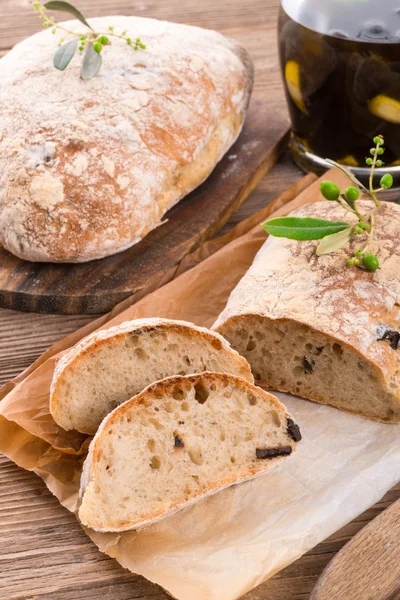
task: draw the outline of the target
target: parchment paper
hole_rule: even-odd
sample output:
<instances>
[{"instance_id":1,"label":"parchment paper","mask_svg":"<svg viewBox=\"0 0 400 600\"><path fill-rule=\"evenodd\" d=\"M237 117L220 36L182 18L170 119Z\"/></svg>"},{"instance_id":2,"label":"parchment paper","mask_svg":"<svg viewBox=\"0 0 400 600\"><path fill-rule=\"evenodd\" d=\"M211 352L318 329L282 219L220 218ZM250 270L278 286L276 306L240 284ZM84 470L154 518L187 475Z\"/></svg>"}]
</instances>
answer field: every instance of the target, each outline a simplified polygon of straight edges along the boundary
<instances>
[{"instance_id":1,"label":"parchment paper","mask_svg":"<svg viewBox=\"0 0 400 600\"><path fill-rule=\"evenodd\" d=\"M161 585L179 600L234 600L267 579L373 504L400 479L400 426L375 423L284 394L278 394L301 427L304 438L295 455L275 470L257 479L225 490L142 531L117 534L101 534L85 530L101 550L114 557L125 567ZM79 434L63 432L53 421L48 409L48 393L57 353L61 352L98 327L107 327L131 318L154 316L186 319L210 327L225 304L230 292L246 271L267 236L258 224L271 214L283 214L304 203L318 201L318 185L309 177L283 195L271 206L243 222L229 235L209 243L188 258L176 269L165 276L166 285L139 300L135 298L127 299L110 313L53 346L25 372L1 389L0 418L0 450L22 467L37 473L65 507L74 511L82 466L89 439ZM328 176L339 183L344 181L342 174L335 171ZM307 187L305 191L293 200L298 191Z\"/></svg>"}]
</instances>

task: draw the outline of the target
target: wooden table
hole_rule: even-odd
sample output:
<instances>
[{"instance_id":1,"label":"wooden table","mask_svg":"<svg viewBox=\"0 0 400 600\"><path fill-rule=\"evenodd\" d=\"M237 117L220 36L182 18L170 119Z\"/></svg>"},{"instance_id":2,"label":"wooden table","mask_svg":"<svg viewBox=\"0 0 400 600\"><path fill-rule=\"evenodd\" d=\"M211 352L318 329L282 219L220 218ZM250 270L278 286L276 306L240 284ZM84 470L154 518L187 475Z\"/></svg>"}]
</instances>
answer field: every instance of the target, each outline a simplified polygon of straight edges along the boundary
<instances>
[{"instance_id":1,"label":"wooden table","mask_svg":"<svg viewBox=\"0 0 400 600\"><path fill-rule=\"evenodd\" d=\"M122 569L116 562L100 553L83 532L74 517L61 507L39 478L20 469L4 457L0 457L0 598L7 600L90 600L166 600L170 597L159 587ZM277 69L277 55L267 56L262 45L267 36L275 36L278 0L150 0L74 0L86 16L113 14L138 14L215 28L242 41L249 49L255 61L257 73L256 94L274 92L283 100L279 89L270 90L268 71ZM7 381L27 366L52 343L91 320L90 316L70 316L26 314L0 309L0 383ZM330 559L362 527L400 496L399 484L379 503L266 583L247 595L247 600L306 600L318 577ZM297 181L301 174L286 154L225 226L224 233L238 222L271 201L282 191ZM29 0L0 0L0 56L21 39L39 29L37 17L31 10Z\"/></svg>"}]
</instances>

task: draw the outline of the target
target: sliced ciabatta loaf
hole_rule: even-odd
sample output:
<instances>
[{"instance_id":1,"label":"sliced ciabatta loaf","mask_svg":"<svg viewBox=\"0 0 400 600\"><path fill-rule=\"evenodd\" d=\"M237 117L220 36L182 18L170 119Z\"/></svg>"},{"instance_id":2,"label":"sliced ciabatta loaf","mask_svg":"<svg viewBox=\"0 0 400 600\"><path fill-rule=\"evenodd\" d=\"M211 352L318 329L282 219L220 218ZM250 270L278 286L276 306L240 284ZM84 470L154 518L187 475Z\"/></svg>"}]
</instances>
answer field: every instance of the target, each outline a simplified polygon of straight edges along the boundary
<instances>
[{"instance_id":1,"label":"sliced ciabatta loaf","mask_svg":"<svg viewBox=\"0 0 400 600\"><path fill-rule=\"evenodd\" d=\"M138 395L117 408L105 418L91 444L82 475L79 514L81 523L98 531L120 531L139 528L149 524L227 486L246 480L269 470L292 453L301 437L299 429L287 413L285 407L273 396L242 379L231 375L207 372L195 375L172 377L155 383Z\"/></svg>"},{"instance_id":2,"label":"sliced ciabatta loaf","mask_svg":"<svg viewBox=\"0 0 400 600\"><path fill-rule=\"evenodd\" d=\"M384 208L376 214L376 229L371 250L379 255L381 268L375 272L346 267L346 262L361 244L350 245L329 255L318 257L315 252L318 242L300 242L270 237L259 252L252 266L230 296L227 306L214 326L250 363L257 383L272 389L286 391L366 417L384 422L400 422L400 255L398 239L400 230L400 206L384 202ZM299 209L295 214L338 221L343 220L344 211L333 202L322 202ZM367 212L372 203L359 202L363 212ZM358 220L349 216L350 223Z\"/></svg>"},{"instance_id":3,"label":"sliced ciabatta loaf","mask_svg":"<svg viewBox=\"0 0 400 600\"><path fill-rule=\"evenodd\" d=\"M187 322L150 318L126 322L106 330L96 332L84 339L63 356L56 368L51 388L50 411L55 421L66 430L74 429L84 433L94 434L104 417L118 405L140 392L151 383L169 376L211 371L233 373L253 383L253 378L248 364L220 335Z\"/></svg>"}]
</instances>

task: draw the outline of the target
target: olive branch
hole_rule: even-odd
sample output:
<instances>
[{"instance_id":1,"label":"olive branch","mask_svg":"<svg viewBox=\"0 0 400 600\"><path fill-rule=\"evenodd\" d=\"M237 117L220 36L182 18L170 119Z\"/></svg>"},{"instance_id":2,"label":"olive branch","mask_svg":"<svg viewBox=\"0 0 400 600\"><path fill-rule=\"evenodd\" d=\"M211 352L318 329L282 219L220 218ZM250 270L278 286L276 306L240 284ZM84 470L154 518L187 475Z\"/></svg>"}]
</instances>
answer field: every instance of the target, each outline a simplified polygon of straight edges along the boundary
<instances>
[{"instance_id":1,"label":"olive branch","mask_svg":"<svg viewBox=\"0 0 400 600\"><path fill-rule=\"evenodd\" d=\"M362 246L354 252L354 256L347 261L347 266L356 266L373 272L379 268L379 260L377 256L368 252L372 242L375 228L375 216L381 205L377 197L378 193L391 188L393 184L393 176L388 173L382 176L379 189L374 189L374 176L375 168L384 166L380 156L384 154L384 137L380 135L374 138L375 147L370 149L370 156L366 160L366 164L370 167L369 188L365 187L355 176L342 165L327 159L327 162L343 171L354 185L349 186L342 194L336 183L326 180L322 181L320 188L322 196L327 200L336 202L346 211L356 216L359 221L354 225L344 222L337 222L307 217L279 217L265 222L262 226L270 235L299 241L312 240L321 240L316 250L318 256L329 254L343 247L354 238L362 242ZM374 207L366 214L362 214L357 204L361 191L369 196L374 203Z\"/></svg>"},{"instance_id":2,"label":"olive branch","mask_svg":"<svg viewBox=\"0 0 400 600\"><path fill-rule=\"evenodd\" d=\"M59 32L63 34L59 41L57 50L53 59L53 66L62 71L66 69L78 49L83 56L81 75L83 79L87 80L97 75L102 65L102 59L101 52L105 46L111 45L111 38L122 41L135 50L146 49L145 44L138 38L132 39L125 30L118 34L113 26L109 26L107 32L95 32L81 12L70 3L56 0L52 0L44 4L39 1L34 1L32 5L42 21L43 27L50 28L53 34ZM85 33L74 32L56 22L55 18L47 15L47 10L66 12L73 16L90 30Z\"/></svg>"}]
</instances>

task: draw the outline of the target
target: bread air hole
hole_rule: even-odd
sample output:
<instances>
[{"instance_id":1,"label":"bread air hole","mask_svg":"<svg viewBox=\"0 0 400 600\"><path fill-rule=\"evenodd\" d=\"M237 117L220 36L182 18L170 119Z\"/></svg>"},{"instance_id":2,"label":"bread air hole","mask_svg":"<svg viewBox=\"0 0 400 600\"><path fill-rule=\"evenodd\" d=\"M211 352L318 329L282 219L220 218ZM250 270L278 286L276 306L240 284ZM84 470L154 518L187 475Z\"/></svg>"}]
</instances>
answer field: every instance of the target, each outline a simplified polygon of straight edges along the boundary
<instances>
[{"instance_id":1,"label":"bread air hole","mask_svg":"<svg viewBox=\"0 0 400 600\"><path fill-rule=\"evenodd\" d=\"M272 358L272 354L271 353L267 348L263 347L261 350L261 355L262 355L264 359L266 359L270 360Z\"/></svg>"},{"instance_id":2,"label":"bread air hole","mask_svg":"<svg viewBox=\"0 0 400 600\"><path fill-rule=\"evenodd\" d=\"M188 412L190 410L190 406L188 402L182 402L181 406L180 407L182 411Z\"/></svg>"},{"instance_id":3,"label":"bread air hole","mask_svg":"<svg viewBox=\"0 0 400 600\"><path fill-rule=\"evenodd\" d=\"M271 410L269 414L273 422L276 427L280 427L281 425L281 421L279 413L275 410Z\"/></svg>"},{"instance_id":4,"label":"bread air hole","mask_svg":"<svg viewBox=\"0 0 400 600\"><path fill-rule=\"evenodd\" d=\"M148 358L148 356L146 352L141 348L136 348L134 351L135 357L140 360L144 360Z\"/></svg>"},{"instance_id":5,"label":"bread air hole","mask_svg":"<svg viewBox=\"0 0 400 600\"><path fill-rule=\"evenodd\" d=\"M156 443L154 439L150 439L149 441L148 439L147 445L150 451L153 452L154 452L156 447Z\"/></svg>"},{"instance_id":6,"label":"bread air hole","mask_svg":"<svg viewBox=\"0 0 400 600\"><path fill-rule=\"evenodd\" d=\"M172 391L172 397L176 400L183 400L186 396L186 394L182 388L178 387L174 387Z\"/></svg>"},{"instance_id":7,"label":"bread air hole","mask_svg":"<svg viewBox=\"0 0 400 600\"><path fill-rule=\"evenodd\" d=\"M207 400L209 396L209 390L200 382L194 386L195 390L195 400L201 404L204 404Z\"/></svg>"},{"instance_id":8,"label":"bread air hole","mask_svg":"<svg viewBox=\"0 0 400 600\"><path fill-rule=\"evenodd\" d=\"M250 351L249 352L255 349L256 348L256 344L254 340L250 339L246 347L246 351Z\"/></svg>"},{"instance_id":9,"label":"bread air hole","mask_svg":"<svg viewBox=\"0 0 400 600\"><path fill-rule=\"evenodd\" d=\"M161 464L161 460L159 456L153 456L150 463L150 466L152 470L157 470L160 468Z\"/></svg>"},{"instance_id":10,"label":"bread air hole","mask_svg":"<svg viewBox=\"0 0 400 600\"><path fill-rule=\"evenodd\" d=\"M203 465L204 459L200 448L196 447L188 451L188 454L191 461L195 464L199 466Z\"/></svg>"},{"instance_id":11,"label":"bread air hole","mask_svg":"<svg viewBox=\"0 0 400 600\"><path fill-rule=\"evenodd\" d=\"M251 406L255 406L257 403L257 398L252 394L248 394L248 401Z\"/></svg>"},{"instance_id":12,"label":"bread air hole","mask_svg":"<svg viewBox=\"0 0 400 600\"><path fill-rule=\"evenodd\" d=\"M165 426L156 419L154 418L150 418L149 421L157 430L161 430L165 429Z\"/></svg>"},{"instance_id":13,"label":"bread air hole","mask_svg":"<svg viewBox=\"0 0 400 600\"><path fill-rule=\"evenodd\" d=\"M343 349L341 345L337 343L334 343L332 347L333 352L339 357L342 357L343 353Z\"/></svg>"},{"instance_id":14,"label":"bread air hole","mask_svg":"<svg viewBox=\"0 0 400 600\"><path fill-rule=\"evenodd\" d=\"M238 329L237 331L236 329L236 333L240 338L244 339L247 339L249 336L248 332L246 330L242 329Z\"/></svg>"}]
</instances>

